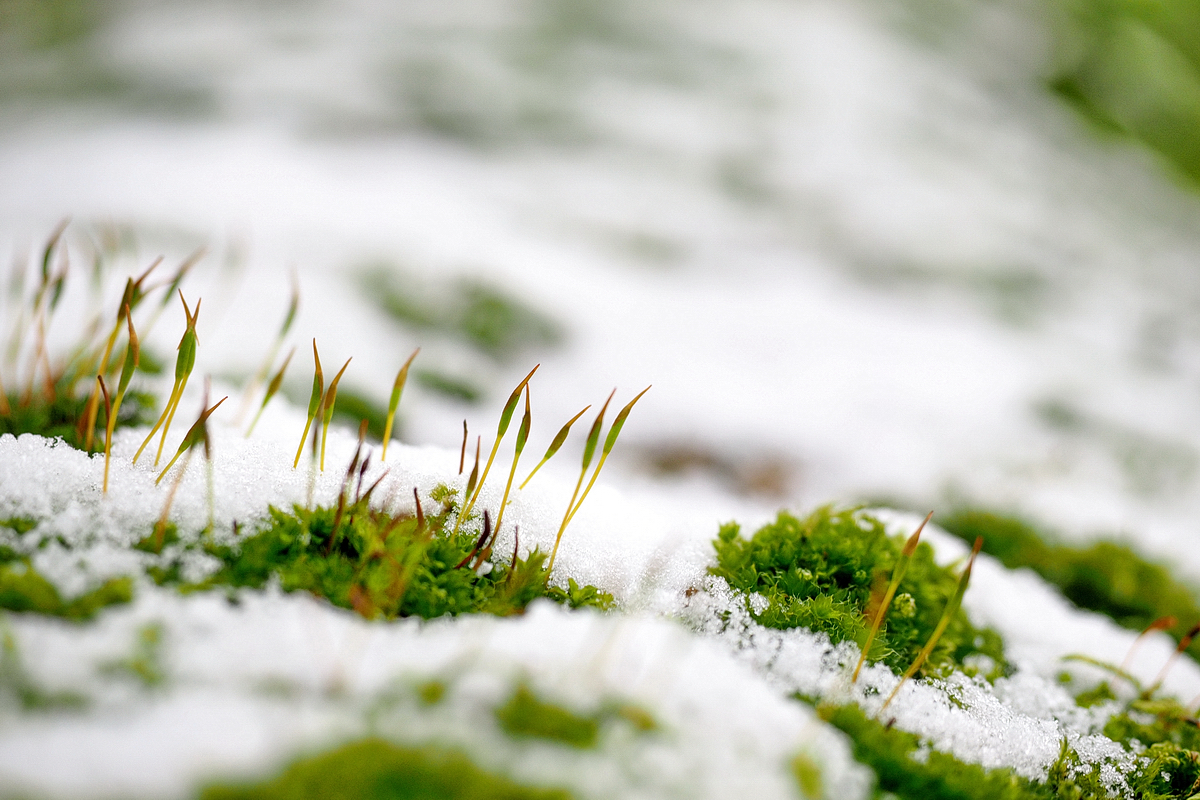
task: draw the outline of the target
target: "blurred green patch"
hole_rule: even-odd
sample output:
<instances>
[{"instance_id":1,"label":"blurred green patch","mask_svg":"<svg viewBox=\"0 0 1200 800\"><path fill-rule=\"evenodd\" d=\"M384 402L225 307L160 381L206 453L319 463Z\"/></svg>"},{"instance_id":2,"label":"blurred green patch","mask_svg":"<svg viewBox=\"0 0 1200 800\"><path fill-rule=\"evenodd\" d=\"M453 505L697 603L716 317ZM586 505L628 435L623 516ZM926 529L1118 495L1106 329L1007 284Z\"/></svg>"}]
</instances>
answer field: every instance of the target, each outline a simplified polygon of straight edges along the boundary
<instances>
[{"instance_id":1,"label":"blurred green patch","mask_svg":"<svg viewBox=\"0 0 1200 800\"><path fill-rule=\"evenodd\" d=\"M460 751L432 745L417 747L396 745L378 738L369 738L345 745L329 752L295 761L276 778L259 783L210 785L200 793L200 800L568 800L573 796L565 790L521 786L504 776L483 771Z\"/></svg>"},{"instance_id":2,"label":"blurred green patch","mask_svg":"<svg viewBox=\"0 0 1200 800\"><path fill-rule=\"evenodd\" d=\"M1125 543L1103 540L1082 547L1063 544L1053 536L1018 518L976 509L964 509L938 520L938 524L952 534L968 542L981 535L984 540L983 552L996 557L1009 569L1030 568L1048 582L1058 587L1069 600L1079 607L1105 614L1124 627L1140 631L1160 617L1173 616L1178 622L1166 631L1178 641L1200 618L1200 608L1192 588L1178 581L1166 566L1147 560ZM1189 646L1188 652L1195 658L1200 658L1200 641Z\"/></svg>"},{"instance_id":3,"label":"blurred green patch","mask_svg":"<svg viewBox=\"0 0 1200 800\"><path fill-rule=\"evenodd\" d=\"M1058 0L1061 13L1057 44L1059 68L1050 86L1104 129L1134 136L1159 152L1193 180L1200 180L1200 4L1192 0Z\"/></svg>"},{"instance_id":4,"label":"blurred green patch","mask_svg":"<svg viewBox=\"0 0 1200 800\"><path fill-rule=\"evenodd\" d=\"M425 334L434 333L458 340L500 362L509 362L527 351L559 344L564 336L561 326L553 319L530 305L498 288L473 278L458 278L446 281L424 280L390 266L380 265L360 271L360 285L366 297L398 323Z\"/></svg>"}]
</instances>

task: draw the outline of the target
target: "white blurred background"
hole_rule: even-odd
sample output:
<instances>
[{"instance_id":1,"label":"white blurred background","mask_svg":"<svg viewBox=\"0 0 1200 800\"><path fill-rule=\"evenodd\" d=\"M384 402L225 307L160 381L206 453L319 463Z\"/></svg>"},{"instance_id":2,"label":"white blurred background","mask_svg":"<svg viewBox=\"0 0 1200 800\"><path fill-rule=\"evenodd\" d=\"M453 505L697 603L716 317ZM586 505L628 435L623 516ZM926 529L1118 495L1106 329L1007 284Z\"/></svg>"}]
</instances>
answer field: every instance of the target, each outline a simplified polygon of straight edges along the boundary
<instances>
[{"instance_id":1,"label":"white blurred background","mask_svg":"<svg viewBox=\"0 0 1200 800\"><path fill-rule=\"evenodd\" d=\"M302 403L311 374L307 340L317 337L327 366L355 357L342 386L371 404L385 404L395 371L416 345L423 348L402 412L404 440L458 449L463 417L487 440L508 391L535 362L533 450L540 451L564 420L618 386L618 404L653 383L626 426L607 480L671 504L711 506L713 521L789 506L883 500L924 509L969 503L1026 514L1074 537L1119 533L1200 580L1200 212L1186 153L1134 100L1159 95L1116 85L1051 5L1014 0L529 0L522 2L0 0L0 257L23 265L64 216L80 275L93 249L117 253L135 270L161 253L175 263L201 244L210 250L185 292L204 297L199 365L217 378L237 383L257 369L286 310L293 271L303 294L289 389ZM1183 71L1156 89L1200 105ZM182 316L157 330L160 354L173 348ZM550 467L570 473L574 449Z\"/></svg>"}]
</instances>

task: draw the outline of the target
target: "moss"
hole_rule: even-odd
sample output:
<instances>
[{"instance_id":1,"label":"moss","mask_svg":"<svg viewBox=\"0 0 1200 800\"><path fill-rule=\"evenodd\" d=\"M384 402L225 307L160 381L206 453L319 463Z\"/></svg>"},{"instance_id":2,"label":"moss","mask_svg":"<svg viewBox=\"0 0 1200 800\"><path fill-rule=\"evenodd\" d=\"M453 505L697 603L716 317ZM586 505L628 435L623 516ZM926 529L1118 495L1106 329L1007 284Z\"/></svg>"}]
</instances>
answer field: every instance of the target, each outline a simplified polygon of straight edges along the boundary
<instances>
[{"instance_id":1,"label":"moss","mask_svg":"<svg viewBox=\"0 0 1200 800\"><path fill-rule=\"evenodd\" d=\"M361 271L360 283L366 296L397 322L426 333L436 333L462 341L498 361L509 361L530 348L556 345L564 338L560 326L548 316L494 286L474 279L462 278L452 281L423 281L392 266L377 266Z\"/></svg>"},{"instance_id":2,"label":"moss","mask_svg":"<svg viewBox=\"0 0 1200 800\"><path fill-rule=\"evenodd\" d=\"M877 778L875 797L886 797L888 793L904 800L1050 800L1054 798L1077 800L1107 800L1110 796L1099 780L1098 769L1078 772L1078 758L1065 744L1059 759L1050 769L1046 782L1039 783L1027 780L1006 769L987 770L979 765L964 763L948 753L921 750L921 740L916 735L896 729L870 718L858 706L820 706L818 710L822 718L847 734L852 741L855 759L875 770Z\"/></svg>"},{"instance_id":3,"label":"moss","mask_svg":"<svg viewBox=\"0 0 1200 800\"><path fill-rule=\"evenodd\" d=\"M538 738L557 742L581 749L593 748L598 741L599 724L595 718L581 716L562 706L542 700L526 684L520 684L507 702L495 710L497 721L509 736Z\"/></svg>"},{"instance_id":4,"label":"moss","mask_svg":"<svg viewBox=\"0 0 1200 800\"><path fill-rule=\"evenodd\" d=\"M183 587L189 591L223 586L260 588L276 575L285 591L307 591L370 618L419 617L426 618L480 612L504 616L521 613L534 599L545 598L574 607L611 608L613 597L590 586L580 587L572 581L566 589L547 585L546 554L536 551L485 572L472 568L480 535L450 529L455 509L452 496L441 495L445 501L439 513L426 517L422 523L412 516L393 516L370 507L366 498L347 504L340 512L336 506L307 509L296 505L290 513L271 507L268 527L234 545L205 545L208 552L221 560L222 568L202 583ZM173 582L179 573L165 567L164 582Z\"/></svg>"},{"instance_id":5,"label":"moss","mask_svg":"<svg viewBox=\"0 0 1200 800\"><path fill-rule=\"evenodd\" d=\"M132 651L128 657L102 665L101 670L106 674L131 678L139 682L147 689L157 688L165 682L167 676L162 660L162 643L164 632L160 623L150 623L138 629Z\"/></svg>"},{"instance_id":6,"label":"moss","mask_svg":"<svg viewBox=\"0 0 1200 800\"><path fill-rule=\"evenodd\" d=\"M55 616L74 621L85 621L92 618L99 610L110 605L129 603L133 598L133 581L127 577L110 579L97 588L68 601L63 599L55 586L34 570L28 559L19 558L0 565L0 607L9 611L35 613Z\"/></svg>"},{"instance_id":7,"label":"moss","mask_svg":"<svg viewBox=\"0 0 1200 800\"><path fill-rule=\"evenodd\" d=\"M584 715L539 697L526 682L520 682L507 701L494 712L502 729L511 736L546 740L581 749L588 749L597 745L602 728L613 721L626 724L639 734L647 734L659 730L660 726L652 714L640 706L631 703L614 701L603 704L596 712Z\"/></svg>"},{"instance_id":8,"label":"moss","mask_svg":"<svg viewBox=\"0 0 1200 800\"><path fill-rule=\"evenodd\" d=\"M82 449L83 443L78 433L88 401L87 395L77 395L72 387L62 380L52 400L40 394L24 397L13 394L8 395L10 413L0 413L0 436L7 433L16 436L29 433L49 438L60 438L74 448ZM130 391L125 396L117 417L116 428L145 425L154 422L153 408L155 397L147 392ZM97 417L96 430L100 432L93 446L96 451L103 450L103 432L108 421L102 402Z\"/></svg>"},{"instance_id":9,"label":"moss","mask_svg":"<svg viewBox=\"0 0 1200 800\"><path fill-rule=\"evenodd\" d=\"M71 692L50 692L39 686L23 665L15 638L7 626L0 621L0 697L8 696L24 711L47 711L63 709L78 709L84 707L87 701L82 695Z\"/></svg>"},{"instance_id":10,"label":"moss","mask_svg":"<svg viewBox=\"0 0 1200 800\"><path fill-rule=\"evenodd\" d=\"M1020 519L980 510L961 510L938 522L944 529L965 541L972 541L977 535L984 538L983 552L994 556L1010 569L1027 567L1061 590L1066 597L1079 607L1105 614L1124 627L1141 631L1155 620L1165 616L1174 616L1178 623L1167 631L1178 641L1200 617L1200 609L1192 589L1176 580L1166 566L1147 560L1127 545L1112 541L1099 541L1083 547L1068 546ZM1187 652L1200 659L1200 642L1195 642Z\"/></svg>"},{"instance_id":11,"label":"moss","mask_svg":"<svg viewBox=\"0 0 1200 800\"><path fill-rule=\"evenodd\" d=\"M1200 180L1200 59L1200 8L1191 0L1157 0L1151 4L1137 0L1058 0L1057 6L1064 11L1058 33L1059 69L1049 85L1107 132L1117 131L1138 139L1153 148L1194 180Z\"/></svg>"},{"instance_id":12,"label":"moss","mask_svg":"<svg viewBox=\"0 0 1200 800\"><path fill-rule=\"evenodd\" d=\"M413 374L416 381L427 389L449 398L472 404L480 402L483 398L483 390L464 379L431 369L416 369Z\"/></svg>"},{"instance_id":13,"label":"moss","mask_svg":"<svg viewBox=\"0 0 1200 800\"><path fill-rule=\"evenodd\" d=\"M718 563L709 570L742 592L762 594L768 606L751 614L764 626L784 629L802 627L827 633L833 643L850 640L864 645L870 620L866 617L873 598L880 597L900 554L904 537L888 537L882 522L859 512L834 510L826 506L803 520L784 512L748 539L742 538L737 524L723 525L714 543ZM934 563L932 548L923 542L914 554L892 607L872 646L871 657L898 671L907 667L931 635L958 583L957 574ZM966 656L979 653L990 657L1000 670L1005 663L1001 638L992 630L975 628L959 609L929 659L924 670L937 671L946 666L959 665Z\"/></svg>"},{"instance_id":14,"label":"moss","mask_svg":"<svg viewBox=\"0 0 1200 800\"><path fill-rule=\"evenodd\" d=\"M434 746L403 747L375 737L342 746L325 754L296 760L277 778L257 784L208 786L200 794L200 800L569 800L571 794L561 789L534 788L522 786L503 776L483 771L459 751Z\"/></svg>"},{"instance_id":15,"label":"moss","mask_svg":"<svg viewBox=\"0 0 1200 800\"><path fill-rule=\"evenodd\" d=\"M334 419L350 425L357 429L362 419L368 422L367 432L370 437L381 441L384 433L387 416L387 409L367 396L346 388L338 388L334 410Z\"/></svg>"}]
</instances>

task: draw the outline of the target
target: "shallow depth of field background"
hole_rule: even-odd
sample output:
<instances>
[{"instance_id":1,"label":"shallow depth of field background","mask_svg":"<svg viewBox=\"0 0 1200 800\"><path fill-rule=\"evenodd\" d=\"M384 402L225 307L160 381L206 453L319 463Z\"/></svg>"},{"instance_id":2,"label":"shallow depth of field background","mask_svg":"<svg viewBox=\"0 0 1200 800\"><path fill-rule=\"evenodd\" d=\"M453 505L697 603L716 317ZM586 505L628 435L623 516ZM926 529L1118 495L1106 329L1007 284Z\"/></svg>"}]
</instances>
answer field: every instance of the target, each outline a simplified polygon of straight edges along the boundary
<instances>
[{"instance_id":1,"label":"shallow depth of field background","mask_svg":"<svg viewBox=\"0 0 1200 800\"><path fill-rule=\"evenodd\" d=\"M663 508L703 505L717 522L828 502L884 501L925 509L972 503L1023 513L1078 538L1117 532L1195 581L1200 574L1200 197L1195 188L1200 90L1196 21L1183 3L1161 3L1163 19L1137 19L1120 3L1038 3L1019 0L683 0L495 2L0 0L0 260L22 264L65 215L78 242L107 240L137 264L210 246L189 292L204 296L199 367L233 384L255 371L285 310L293 273L304 297L290 392L302 401L311 372L304 350L315 335L329 364L355 357L342 386L383 403L398 365L419 344L422 374L404 400L403 439L457 448L464 416L485 436L510 387L534 364L535 443L585 404L655 384L627 425L606 481L662 497ZM179 332L163 323L157 348L167 354ZM471 327L483 312L499 314L498 329Z\"/></svg>"}]
</instances>

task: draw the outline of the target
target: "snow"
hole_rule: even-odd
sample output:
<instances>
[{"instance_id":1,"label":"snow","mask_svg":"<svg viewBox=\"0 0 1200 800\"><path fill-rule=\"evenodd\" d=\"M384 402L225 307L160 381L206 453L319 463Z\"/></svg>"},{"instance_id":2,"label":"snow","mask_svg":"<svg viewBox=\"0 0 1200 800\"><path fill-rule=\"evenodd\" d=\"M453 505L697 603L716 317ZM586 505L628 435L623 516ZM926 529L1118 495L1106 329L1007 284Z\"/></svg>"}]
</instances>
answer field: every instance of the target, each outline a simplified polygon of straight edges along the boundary
<instances>
[{"instance_id":1,"label":"snow","mask_svg":"<svg viewBox=\"0 0 1200 800\"><path fill-rule=\"evenodd\" d=\"M1049 56L1043 23L1026 3L961 4L939 21L886 1L605 4L598 28L571 33L567 3L311 3L290 12L146 0L105 24L90 57L141 84L194 91L210 103L192 117L119 100L0 102L0 258L32 251L63 214L76 270L104 222L127 226L139 245L117 258L117 271L138 272L161 251L169 268L201 242L211 249L183 290L203 299L197 372L181 408L198 409L206 373L228 405L214 416L213 520L218 538L264 519L268 505L331 501L356 444L350 431L331 431L325 473L291 469L304 412L277 398L247 440L240 381L257 369L283 317L293 268L303 288L290 390L304 398L314 336L327 366L354 356L343 385L386 400L395 370L418 344L421 364L473 377L487 392L478 408L447 400L412 382L401 407L403 436L367 474L396 508L443 482L455 485L462 418L488 444L501 403L535 358L534 429L521 476L561 422L618 386L618 404L652 382L558 555L558 573L612 591L623 614L606 617L537 605L524 619L370 624L305 596L245 593L236 607L213 595L178 596L139 579L135 602L79 627L17 614L6 617L28 672L50 688L83 691L93 703L85 712L1 712L0 788L60 796L186 796L207 778L260 774L300 753L378 729L402 740L458 743L481 763L536 783L573 785L585 796L794 796L786 761L803 750L822 766L826 797L865 797L871 781L845 742L791 693L877 708L897 678L878 665L847 686L856 651L805 631L764 630L707 570L717 525L735 518L749 533L783 507L888 499L938 509L962 500L1024 511L1077 541L1117 531L1191 580L1200 576L1195 520L1200 509L1200 332L1194 322L1199 203L1136 147L1100 141L1041 87ZM1018 673L989 685L960 676L905 685L886 714L961 759L1041 777L1065 736L1086 763L1103 763L1114 789L1132 761L1099 734L1111 706L1078 709L1056 678L1066 668L1084 685L1102 676L1070 653L1120 664L1136 634L1072 607L1037 577L980 556L963 606L976 622L1000 630ZM33 554L33 565L70 597L155 560L129 548L159 520L173 477L156 486L151 457L129 463L145 431L119 433L106 496L100 460L35 437L0 437L0 517L29 516L57 540ZM429 278L481 276L565 324L567 343L507 362L394 325L357 290L352 271L377 262ZM609 730L599 751L569 755L500 735L489 713L520 679L581 710L615 696L645 705L667 730L651 738ZM526 548L550 549L577 474L571 445L505 511ZM682 444L731 462L786 464L782 497L739 493L711 470L664 477L645 467L653 452ZM149 623L162 625L166 685L149 691L100 667L124 656ZM114 279L97 305L82 281L71 283L48 337L61 352L120 291ZM210 499L203 459L191 459L170 516L187 536L209 524ZM448 669L461 674L443 707L420 707L410 687ZM1130 670L1149 680L1174 650L1158 633L1142 644ZM158 354L173 354L183 315L171 305L145 339ZM1164 686L1184 702L1200 694L1200 668L1181 659ZM931 527L926 535L945 564L963 557L965 546ZM504 446L481 502L496 508L509 450ZM18 301L5 296L0 335L16 325ZM915 517L881 511L893 530L911 530ZM185 567L198 576L213 565L194 555ZM5 381L28 367L1 362Z\"/></svg>"}]
</instances>

